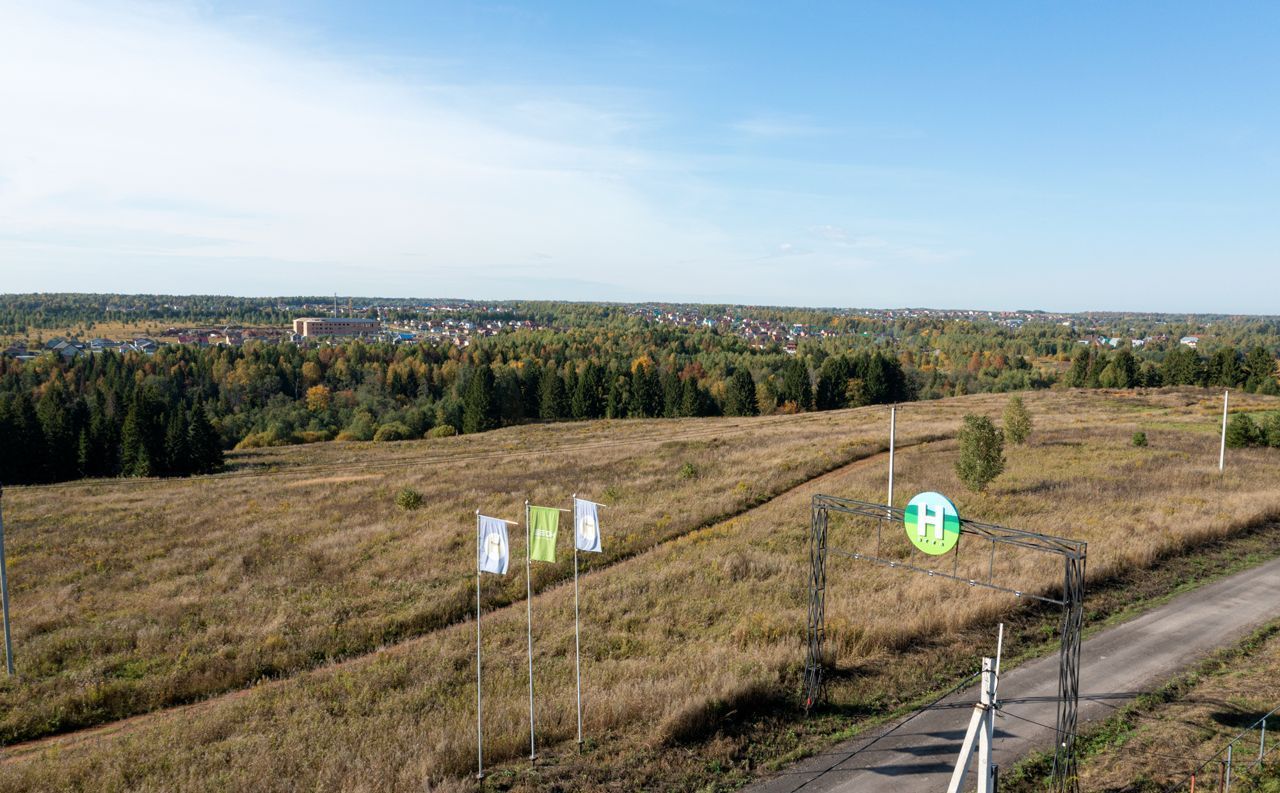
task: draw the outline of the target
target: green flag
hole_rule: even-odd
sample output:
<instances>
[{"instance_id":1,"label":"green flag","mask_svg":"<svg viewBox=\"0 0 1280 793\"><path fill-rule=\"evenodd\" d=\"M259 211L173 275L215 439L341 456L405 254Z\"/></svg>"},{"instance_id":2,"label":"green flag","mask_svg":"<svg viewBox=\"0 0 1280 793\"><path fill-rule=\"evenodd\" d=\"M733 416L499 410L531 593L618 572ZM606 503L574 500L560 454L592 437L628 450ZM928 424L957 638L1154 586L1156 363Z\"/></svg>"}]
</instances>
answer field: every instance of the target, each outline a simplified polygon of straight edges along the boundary
<instances>
[{"instance_id":1,"label":"green flag","mask_svg":"<svg viewBox=\"0 0 1280 793\"><path fill-rule=\"evenodd\" d=\"M531 536L530 547L530 559L554 563L556 559L556 541L558 530L559 510L554 508L529 506L529 515Z\"/></svg>"}]
</instances>

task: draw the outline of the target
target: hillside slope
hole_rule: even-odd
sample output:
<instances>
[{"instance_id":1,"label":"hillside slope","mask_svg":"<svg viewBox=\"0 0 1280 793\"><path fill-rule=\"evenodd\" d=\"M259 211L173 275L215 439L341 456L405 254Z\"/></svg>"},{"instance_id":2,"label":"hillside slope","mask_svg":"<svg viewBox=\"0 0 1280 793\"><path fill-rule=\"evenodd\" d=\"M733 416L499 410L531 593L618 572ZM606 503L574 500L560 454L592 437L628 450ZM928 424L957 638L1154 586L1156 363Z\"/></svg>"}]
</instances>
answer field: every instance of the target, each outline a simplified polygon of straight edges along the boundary
<instances>
[{"instance_id":1,"label":"hillside slope","mask_svg":"<svg viewBox=\"0 0 1280 793\"><path fill-rule=\"evenodd\" d=\"M105 594L54 630L98 632L76 650L84 668L99 670L104 649L141 668L137 688L148 692L170 678L148 675L149 663L180 672L213 659L265 652L288 636L305 660L282 668L289 679L165 718L145 719L97 740L25 753L5 767L0 787L207 789L251 784L258 789L413 789L463 780L474 762L474 626L457 623L459 599L471 595L473 508L515 519L526 494L536 502L562 503L570 491L614 496L604 524L610 554L583 579L584 676L590 751L580 759L561 744L573 735L572 591L561 584L566 566L540 568L534 606L539 727L547 758L537 775L494 776L494 784L682 786L716 766L731 767L744 738L716 731L725 713L790 700L803 636L808 499L817 491L881 501L886 481L883 459L847 464L878 449L885 431L883 408L793 417L533 428L452 445L433 463L408 467L436 447L377 449L339 446L263 454L273 472L185 482L87 484L79 499L62 487L19 491L5 512L40 516L16 520L14 576L42 582L15 594L15 607L27 603L27 643L37 644L31 612L55 613L78 583L82 600L92 581ZM1266 450L1234 453L1227 477L1217 476L1214 397L1200 391L1149 394L1045 393L1026 396L1038 425L1029 445L1009 450L1009 471L984 495L965 494L954 478L954 442L942 441L902 450L897 477L898 502L925 488L951 493L965 515L1089 540L1091 576L1104 576L1280 514L1280 457ZM828 593L829 632L837 666L854 671L916 653L897 678L881 681L896 697L918 689L961 653L957 633L1015 609L1009 599L971 595L958 604L940 583L849 563ZM523 606L502 607L524 589L516 570L489 603L485 620L487 753L496 762L527 752ZM350 651L351 660L305 672L330 632L352 642L344 622L385 628L403 608L444 614L386 640L421 637L378 652ZM898 425L903 443L953 432L964 412L1000 413L1004 398L980 396L907 406ZM55 673L26 672L4 689L6 724L23 725L42 696L74 696L76 690ZM163 641L141 642L149 614L168 597L175 617ZM427 512L396 515L390 497L404 483L424 490ZM1001 562L1033 587L1052 585L1053 572L1013 557ZM99 559L127 558L131 565L99 567L82 556L91 547ZM1146 430L1152 446L1135 450L1127 441L1137 427ZM850 546L868 539L852 526L836 530ZM710 428L717 439L661 436ZM265 549L267 564L245 564L254 548ZM234 686L215 676L206 694ZM156 591L150 576L173 567ZM211 613L202 624L183 615ZM141 504L165 501L158 513ZM697 475L680 477L687 461ZM347 607L345 622L330 609Z\"/></svg>"}]
</instances>

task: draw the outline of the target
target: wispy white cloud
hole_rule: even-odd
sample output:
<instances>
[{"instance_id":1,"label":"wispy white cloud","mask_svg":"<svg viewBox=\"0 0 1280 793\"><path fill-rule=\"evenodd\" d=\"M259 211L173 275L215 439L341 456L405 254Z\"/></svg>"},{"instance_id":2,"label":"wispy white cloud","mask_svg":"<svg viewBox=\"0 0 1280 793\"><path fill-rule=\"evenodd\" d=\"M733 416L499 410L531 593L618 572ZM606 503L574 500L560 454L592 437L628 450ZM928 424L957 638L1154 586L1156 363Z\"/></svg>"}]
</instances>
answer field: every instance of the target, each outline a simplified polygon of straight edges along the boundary
<instances>
[{"instance_id":1,"label":"wispy white cloud","mask_svg":"<svg viewBox=\"0 0 1280 793\"><path fill-rule=\"evenodd\" d=\"M211 25L193 11L144 5L90 5L57 2L0 7L0 259L20 273L55 268L92 280L109 263L117 273L135 272L172 290L174 265L221 268L216 282L229 291L307 291L299 273L344 274L348 289L373 280L370 291L430 294L438 277L477 285L485 277L529 279L554 262L555 278L600 280L634 288L637 274L659 275L675 256L722 257L726 239L714 225L666 213L634 183L633 174L675 171L643 150L617 142L644 120L642 113L545 94L516 96L391 78L356 63L332 62L305 52L282 50ZM131 289L118 278L93 288ZM46 276L43 288L63 288Z\"/></svg>"},{"instance_id":2,"label":"wispy white cloud","mask_svg":"<svg viewBox=\"0 0 1280 793\"><path fill-rule=\"evenodd\" d=\"M307 41L244 19L214 24L195 6L53 0L37 4L0 4L0 289L268 293L436 294L597 299L682 299L811 302L831 299L832 278L857 270L859 283L908 264L946 261L950 253L917 231L880 220L856 224L861 236L834 225L809 227L801 218L846 216L831 191L804 191L808 169L828 179L837 167L849 184L901 183L912 174L666 148L654 143L666 119L632 88L441 84L430 79L430 66L331 58ZM739 123L738 133L762 138L826 134L812 119L761 116Z\"/></svg>"}]
</instances>

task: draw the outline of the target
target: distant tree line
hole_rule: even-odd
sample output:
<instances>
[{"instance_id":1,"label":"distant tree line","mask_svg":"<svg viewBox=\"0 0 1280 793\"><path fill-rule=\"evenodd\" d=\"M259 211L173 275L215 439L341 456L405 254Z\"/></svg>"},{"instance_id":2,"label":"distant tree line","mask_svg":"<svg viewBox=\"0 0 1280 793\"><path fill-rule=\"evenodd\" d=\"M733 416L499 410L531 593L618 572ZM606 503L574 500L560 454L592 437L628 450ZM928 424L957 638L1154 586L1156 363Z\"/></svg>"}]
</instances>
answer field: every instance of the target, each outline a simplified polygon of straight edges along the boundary
<instances>
[{"instance_id":1,"label":"distant tree line","mask_svg":"<svg viewBox=\"0 0 1280 793\"><path fill-rule=\"evenodd\" d=\"M393 441L434 435L479 432L532 421L710 416L822 410L914 399L914 385L898 361L877 351L832 355L790 355L780 350L755 350L732 335L637 326L608 334L596 329L522 332L481 340L469 347L351 343L306 349L290 344L254 343L239 347L164 346L155 355L105 353L64 360L50 353L32 361L0 360L0 481L16 483L61 481L89 476L176 476L213 471L222 466L222 450L330 440Z\"/></svg>"},{"instance_id":2,"label":"distant tree line","mask_svg":"<svg viewBox=\"0 0 1280 793\"><path fill-rule=\"evenodd\" d=\"M1123 348L1109 352L1099 348L1080 349L1074 356L1062 382L1070 387L1107 388L1123 388L1189 385L1244 389L1250 392L1271 395L1280 395L1280 386L1277 382L1277 362L1275 356L1263 346L1254 346L1243 355L1231 346L1220 347L1207 356L1188 346L1179 344L1164 352L1160 360L1139 360L1130 349Z\"/></svg>"},{"instance_id":3,"label":"distant tree line","mask_svg":"<svg viewBox=\"0 0 1280 793\"><path fill-rule=\"evenodd\" d=\"M881 318L806 309L699 306L706 316L744 316L808 328L790 350L776 342L754 343L723 327L676 326L655 321L673 307L515 302L458 309L452 317L529 319L542 329L510 329L493 336L474 337L468 346L352 342L316 347L256 342L240 347L163 346L155 355L104 353L65 361L51 353L26 362L0 357L0 482L59 481L84 476L184 475L218 469L222 450L332 440L385 441L474 432L535 421L769 414L845 408L981 392L1010 392L1055 386L1120 388L1195 385L1242 388L1264 394L1278 394L1275 351L1280 345L1280 328L1273 319L1222 320L1196 350L1177 341L1195 328L1181 321L1108 315L1093 319L1151 339L1138 349L1126 338L1080 345L1077 330L1043 321L1016 328L989 321L914 317ZM88 321L109 316L287 322L274 299L92 295L0 295L0 317L11 323ZM383 304L383 310L418 317L413 300Z\"/></svg>"}]
</instances>

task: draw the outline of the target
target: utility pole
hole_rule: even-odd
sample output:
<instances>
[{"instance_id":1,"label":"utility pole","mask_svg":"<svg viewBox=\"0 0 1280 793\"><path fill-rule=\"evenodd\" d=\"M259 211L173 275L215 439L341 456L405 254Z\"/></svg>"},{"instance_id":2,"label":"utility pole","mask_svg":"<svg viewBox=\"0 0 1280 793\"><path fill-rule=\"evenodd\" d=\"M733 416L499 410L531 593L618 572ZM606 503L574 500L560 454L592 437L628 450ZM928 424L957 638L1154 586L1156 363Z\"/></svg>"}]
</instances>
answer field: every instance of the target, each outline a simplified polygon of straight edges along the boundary
<instances>
[{"instance_id":1,"label":"utility pole","mask_svg":"<svg viewBox=\"0 0 1280 793\"><path fill-rule=\"evenodd\" d=\"M4 639L7 673L11 676L15 673L13 657L7 576L7 563L5 555L5 544L3 528L2 506L0 506L0 601L2 601ZM0 503L2 503L3 485L0 483Z\"/></svg>"},{"instance_id":2,"label":"utility pole","mask_svg":"<svg viewBox=\"0 0 1280 793\"><path fill-rule=\"evenodd\" d=\"M889 447L889 468L888 491L888 498L887 505L893 507L894 475L894 461L896 426L896 406L891 406L891 417Z\"/></svg>"},{"instance_id":3,"label":"utility pole","mask_svg":"<svg viewBox=\"0 0 1280 793\"><path fill-rule=\"evenodd\" d=\"M1220 453L1220 473L1224 472L1225 460L1225 447L1228 413L1229 391L1224 391L1224 402L1222 426Z\"/></svg>"}]
</instances>

